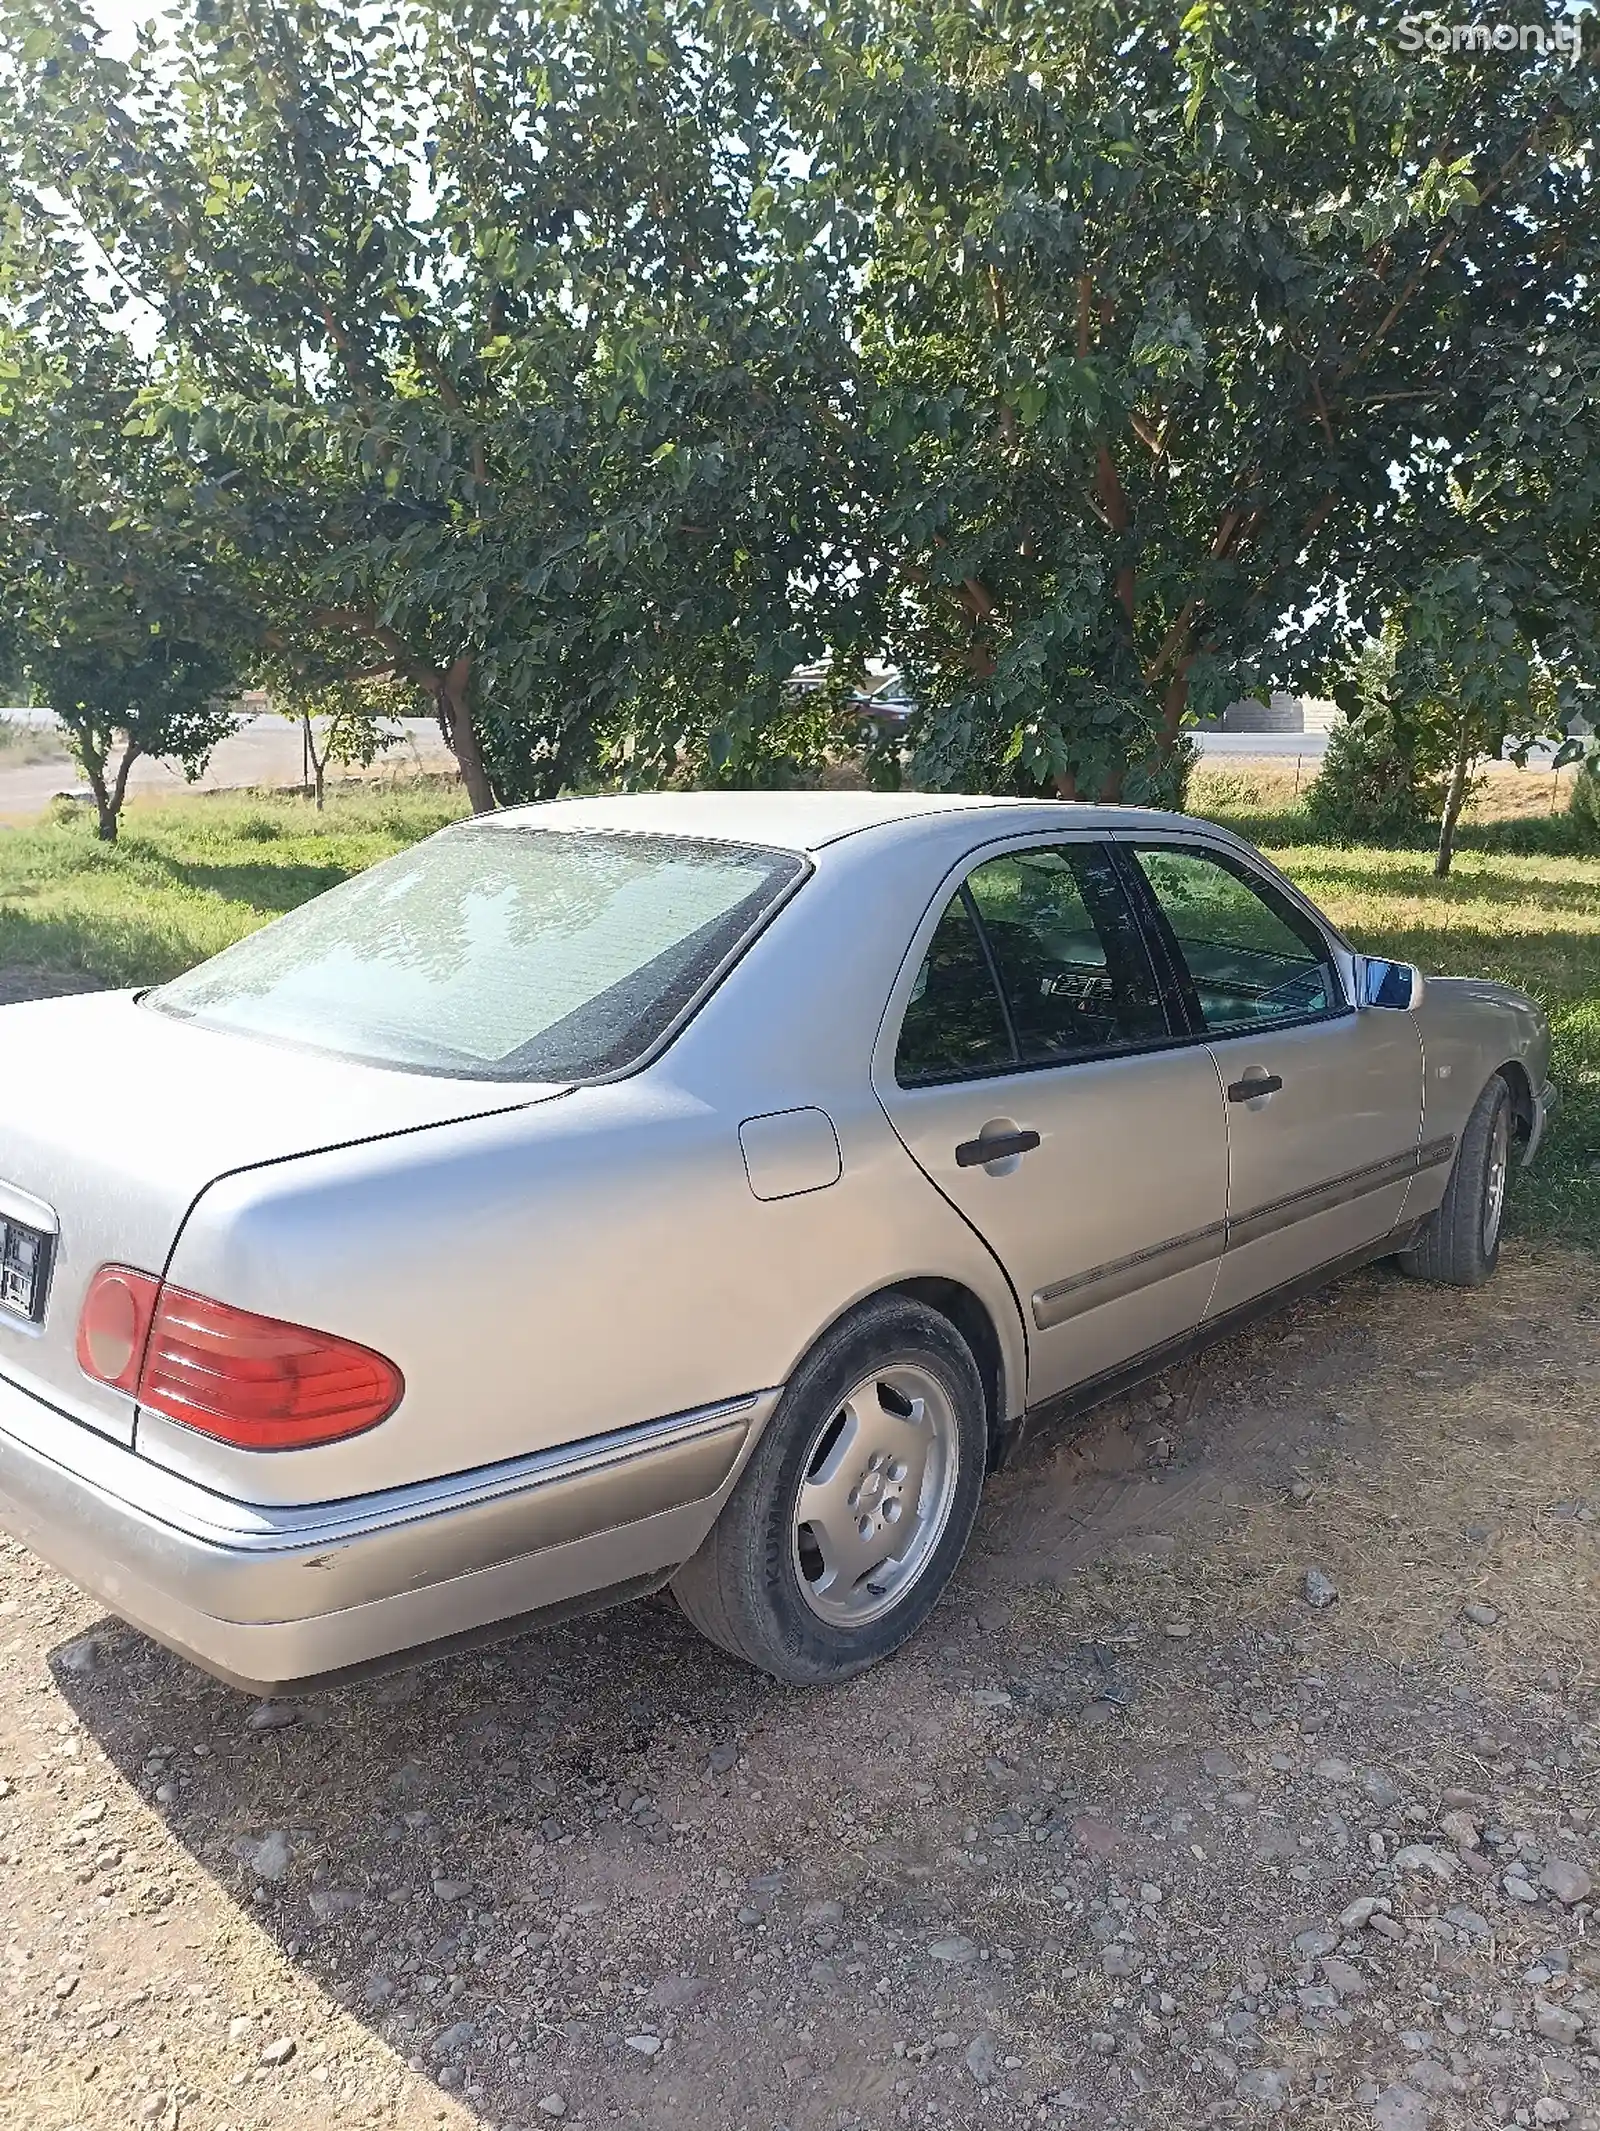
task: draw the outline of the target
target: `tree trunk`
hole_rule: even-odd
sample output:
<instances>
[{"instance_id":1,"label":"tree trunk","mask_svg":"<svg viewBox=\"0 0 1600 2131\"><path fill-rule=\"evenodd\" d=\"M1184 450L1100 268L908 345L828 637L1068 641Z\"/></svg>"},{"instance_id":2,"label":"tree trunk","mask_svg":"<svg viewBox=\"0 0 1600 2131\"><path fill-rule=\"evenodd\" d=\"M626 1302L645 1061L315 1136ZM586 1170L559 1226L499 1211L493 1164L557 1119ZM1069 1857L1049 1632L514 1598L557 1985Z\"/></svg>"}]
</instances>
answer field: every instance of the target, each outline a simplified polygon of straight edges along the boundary
<instances>
[{"instance_id":1,"label":"tree trunk","mask_svg":"<svg viewBox=\"0 0 1600 2131\"><path fill-rule=\"evenodd\" d=\"M1163 695L1157 752L1159 761L1164 764L1174 752L1181 734L1183 717L1187 708L1190 670L1194 660L1192 652L1180 660Z\"/></svg>"},{"instance_id":2,"label":"tree trunk","mask_svg":"<svg viewBox=\"0 0 1600 2131\"><path fill-rule=\"evenodd\" d=\"M130 739L125 742L124 750L110 794L111 825L108 836L103 820L101 828L102 840L115 842L131 769L139 754L139 750Z\"/></svg>"},{"instance_id":3,"label":"tree trunk","mask_svg":"<svg viewBox=\"0 0 1600 2131\"><path fill-rule=\"evenodd\" d=\"M105 774L107 756L80 741L80 760L96 804L98 839L105 843L114 843L118 840L120 813L126 794L129 773L139 751L129 742L126 746L114 779L108 784Z\"/></svg>"},{"instance_id":4,"label":"tree trunk","mask_svg":"<svg viewBox=\"0 0 1600 2131\"><path fill-rule=\"evenodd\" d=\"M102 780L90 773L89 780L95 799L97 810L97 832L99 840L105 843L116 843L118 835L118 817Z\"/></svg>"},{"instance_id":5,"label":"tree trunk","mask_svg":"<svg viewBox=\"0 0 1600 2131\"><path fill-rule=\"evenodd\" d=\"M1451 867L1456 832L1465 797L1472 757L1470 716L1463 712L1457 736L1456 754L1444 807L1433 871L1436 878L1447 878Z\"/></svg>"},{"instance_id":6,"label":"tree trunk","mask_svg":"<svg viewBox=\"0 0 1600 2131\"><path fill-rule=\"evenodd\" d=\"M472 721L467 696L473 661L470 652L457 658L440 676L436 687L439 713L448 743L455 754L474 814L480 814L495 810L497 803Z\"/></svg>"},{"instance_id":7,"label":"tree trunk","mask_svg":"<svg viewBox=\"0 0 1600 2131\"><path fill-rule=\"evenodd\" d=\"M315 808L320 814L324 809L325 787L325 773L332 746L325 746L322 755L318 755L311 716L302 714L304 760L311 773Z\"/></svg>"}]
</instances>

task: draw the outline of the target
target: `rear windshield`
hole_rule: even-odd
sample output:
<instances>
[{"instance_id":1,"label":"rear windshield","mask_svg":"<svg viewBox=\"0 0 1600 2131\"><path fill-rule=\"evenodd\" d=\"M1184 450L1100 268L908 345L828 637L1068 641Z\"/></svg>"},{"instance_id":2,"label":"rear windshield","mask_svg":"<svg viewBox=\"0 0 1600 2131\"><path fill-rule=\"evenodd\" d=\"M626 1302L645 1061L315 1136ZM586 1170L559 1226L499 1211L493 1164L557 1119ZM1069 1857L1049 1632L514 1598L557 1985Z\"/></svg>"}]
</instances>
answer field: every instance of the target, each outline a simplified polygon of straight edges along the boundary
<instances>
[{"instance_id":1,"label":"rear windshield","mask_svg":"<svg viewBox=\"0 0 1600 2131\"><path fill-rule=\"evenodd\" d=\"M145 998L155 1009L216 1028L267 1037L398 1069L494 1080L580 1080L618 1071L639 1060L694 1002L805 867L795 854L717 842L630 833L562 831L468 825L448 830L307 903Z\"/></svg>"}]
</instances>

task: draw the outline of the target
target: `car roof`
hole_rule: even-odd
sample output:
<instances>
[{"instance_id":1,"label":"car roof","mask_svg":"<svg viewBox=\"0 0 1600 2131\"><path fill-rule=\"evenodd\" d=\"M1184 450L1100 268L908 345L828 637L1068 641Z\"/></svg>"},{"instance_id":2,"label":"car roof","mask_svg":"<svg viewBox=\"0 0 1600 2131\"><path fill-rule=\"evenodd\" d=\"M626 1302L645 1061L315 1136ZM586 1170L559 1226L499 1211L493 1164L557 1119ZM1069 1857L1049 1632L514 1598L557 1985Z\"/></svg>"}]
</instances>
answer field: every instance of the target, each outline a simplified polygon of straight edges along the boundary
<instances>
[{"instance_id":1,"label":"car roof","mask_svg":"<svg viewBox=\"0 0 1600 2131\"><path fill-rule=\"evenodd\" d=\"M743 843L811 853L848 837L968 812L1013 815L1020 830L1031 826L1029 817L1065 828L1192 827L1182 816L1140 809L962 794L898 793L843 791L695 791L565 799L501 811L481 818L494 826L629 831Z\"/></svg>"}]
</instances>

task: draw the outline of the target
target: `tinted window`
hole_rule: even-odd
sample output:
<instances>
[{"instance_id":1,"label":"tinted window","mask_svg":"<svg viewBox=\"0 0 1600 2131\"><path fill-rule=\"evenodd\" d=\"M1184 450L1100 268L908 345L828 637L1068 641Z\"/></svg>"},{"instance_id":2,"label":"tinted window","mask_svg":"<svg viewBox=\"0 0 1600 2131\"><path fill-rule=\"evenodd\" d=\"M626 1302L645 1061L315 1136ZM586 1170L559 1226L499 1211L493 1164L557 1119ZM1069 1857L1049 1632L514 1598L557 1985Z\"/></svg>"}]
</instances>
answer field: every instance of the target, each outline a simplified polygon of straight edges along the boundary
<instances>
[{"instance_id":1,"label":"tinted window","mask_svg":"<svg viewBox=\"0 0 1600 2131\"><path fill-rule=\"evenodd\" d=\"M156 1009L238 1032L259 1034L369 1062L480 1079L581 1080L624 1067L640 1057L715 975L804 865L794 854L669 836L468 825L445 832L302 906L147 998Z\"/></svg>"},{"instance_id":2,"label":"tinted window","mask_svg":"<svg viewBox=\"0 0 1600 2131\"><path fill-rule=\"evenodd\" d=\"M919 972L903 1023L896 1056L896 1078L902 1086L925 1085L1009 1070L1015 1065L1015 1054L1001 1001L966 896L961 890L945 909Z\"/></svg>"},{"instance_id":3,"label":"tinted window","mask_svg":"<svg viewBox=\"0 0 1600 2131\"><path fill-rule=\"evenodd\" d=\"M1300 1019L1334 1010L1343 1003L1322 937L1303 915L1265 883L1255 884L1220 859L1194 851L1143 848L1135 855L1175 936L1208 1032L1244 1029L1279 1020Z\"/></svg>"},{"instance_id":4,"label":"tinted window","mask_svg":"<svg viewBox=\"0 0 1600 2131\"><path fill-rule=\"evenodd\" d=\"M1068 845L1010 853L982 864L970 877L969 886L997 965L1014 1024L1022 1064L1060 1062L1161 1040L1169 1033L1147 948L1107 850L1093 845Z\"/></svg>"}]
</instances>

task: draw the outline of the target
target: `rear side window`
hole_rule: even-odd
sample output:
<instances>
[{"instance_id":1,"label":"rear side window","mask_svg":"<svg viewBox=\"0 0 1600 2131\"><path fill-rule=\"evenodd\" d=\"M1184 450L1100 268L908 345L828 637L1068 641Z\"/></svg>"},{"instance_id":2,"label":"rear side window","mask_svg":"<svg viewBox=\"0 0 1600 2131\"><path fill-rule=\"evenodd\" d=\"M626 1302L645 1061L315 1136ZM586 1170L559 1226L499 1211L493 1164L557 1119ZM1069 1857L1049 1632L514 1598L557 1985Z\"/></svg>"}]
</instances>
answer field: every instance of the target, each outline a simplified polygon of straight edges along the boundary
<instances>
[{"instance_id":1,"label":"rear side window","mask_svg":"<svg viewBox=\"0 0 1600 2131\"><path fill-rule=\"evenodd\" d=\"M1343 1009L1344 1001L1325 941L1314 925L1268 883L1251 878L1218 856L1193 849L1137 848L1135 855L1174 938L1208 1033L1241 1031L1275 1022L1312 1018Z\"/></svg>"},{"instance_id":2,"label":"rear side window","mask_svg":"<svg viewBox=\"0 0 1600 2131\"><path fill-rule=\"evenodd\" d=\"M1016 1056L1008 1022L965 888L952 899L941 918L920 969L902 1027L896 1059L896 1078L902 1086L927 1085L1006 1071L1013 1067Z\"/></svg>"},{"instance_id":3,"label":"rear side window","mask_svg":"<svg viewBox=\"0 0 1600 2131\"><path fill-rule=\"evenodd\" d=\"M916 981L897 1049L896 1078L902 1086L925 1085L1097 1057L1165 1041L1170 1034L1147 944L1109 852L1102 846L1071 844L1007 853L978 865L945 909Z\"/></svg>"},{"instance_id":4,"label":"rear side window","mask_svg":"<svg viewBox=\"0 0 1600 2131\"><path fill-rule=\"evenodd\" d=\"M1018 852L991 860L975 870L969 883L1012 1015L1020 1063L1027 1065L1056 1063L1162 1040L1168 1032L1150 955L1108 852L1101 846L1066 845Z\"/></svg>"},{"instance_id":5,"label":"rear side window","mask_svg":"<svg viewBox=\"0 0 1600 2131\"><path fill-rule=\"evenodd\" d=\"M302 906L146 998L149 1007L212 1027L281 1040L361 1061L410 1070L489 1080L584 1080L617 1071L639 1060L708 987L805 867L794 853L668 836L468 825L444 832Z\"/></svg>"}]
</instances>

